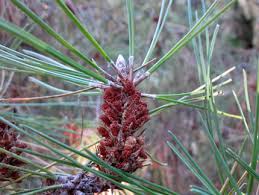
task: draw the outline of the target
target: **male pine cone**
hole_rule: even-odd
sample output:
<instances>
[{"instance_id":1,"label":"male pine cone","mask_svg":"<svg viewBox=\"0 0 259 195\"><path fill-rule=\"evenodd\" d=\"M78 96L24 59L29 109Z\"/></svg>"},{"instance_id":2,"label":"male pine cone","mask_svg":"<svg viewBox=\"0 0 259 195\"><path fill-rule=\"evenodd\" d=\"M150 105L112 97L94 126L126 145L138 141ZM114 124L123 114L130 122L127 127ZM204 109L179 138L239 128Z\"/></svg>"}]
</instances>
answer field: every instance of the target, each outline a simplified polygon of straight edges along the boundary
<instances>
[{"instance_id":1,"label":"male pine cone","mask_svg":"<svg viewBox=\"0 0 259 195\"><path fill-rule=\"evenodd\" d=\"M21 142L18 137L14 132L12 132L10 127L4 123L0 121L0 148L2 148L17 155L21 155L22 152L17 150L17 148L22 148L22 149L27 147L27 145ZM0 181L6 181L18 179L20 176L19 172L4 166L0 166ZM0 163L3 163L9 165L18 167L24 165L24 162L23 162L4 153L0 153Z\"/></svg>"},{"instance_id":2,"label":"male pine cone","mask_svg":"<svg viewBox=\"0 0 259 195\"><path fill-rule=\"evenodd\" d=\"M104 90L103 103L101 108L104 113L99 117L102 124L98 129L99 134L105 138L100 143L98 147L98 156L110 165L127 172L133 172L142 167L147 157L144 148L144 138L141 132L144 124L149 120L149 114L147 105L141 98L141 93L137 89L133 81L126 77L120 77L118 80L122 88L117 88L112 86ZM108 171L98 167L105 172L109 172Z\"/></svg>"}]
</instances>

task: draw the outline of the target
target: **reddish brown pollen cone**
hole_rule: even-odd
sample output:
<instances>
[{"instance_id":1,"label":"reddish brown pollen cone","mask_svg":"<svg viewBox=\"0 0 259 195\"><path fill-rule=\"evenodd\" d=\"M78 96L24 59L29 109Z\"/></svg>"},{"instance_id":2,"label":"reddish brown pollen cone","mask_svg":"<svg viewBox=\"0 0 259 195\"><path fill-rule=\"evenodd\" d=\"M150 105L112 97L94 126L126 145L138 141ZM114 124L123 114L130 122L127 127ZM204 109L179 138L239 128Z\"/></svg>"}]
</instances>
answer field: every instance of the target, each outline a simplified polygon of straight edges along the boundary
<instances>
[{"instance_id":1,"label":"reddish brown pollen cone","mask_svg":"<svg viewBox=\"0 0 259 195\"><path fill-rule=\"evenodd\" d=\"M127 79L120 80L123 87L121 89L110 87L104 90L104 94L103 98L104 102L102 106L103 115L100 116L100 120L103 124L97 130L104 139L100 143L98 147L98 154L100 158L111 165L115 167L123 170L127 172L133 172L142 167L144 162L147 157L144 150L144 136L137 136L136 132L142 128L143 126L149 119L147 104L141 99L141 95L134 85L133 82ZM108 171L101 168L100 169L106 172Z\"/></svg>"},{"instance_id":2,"label":"reddish brown pollen cone","mask_svg":"<svg viewBox=\"0 0 259 195\"><path fill-rule=\"evenodd\" d=\"M15 148L26 148L27 146L26 144L22 143L14 132L12 132L9 126L2 122L0 122L0 147L5 149L18 155L19 155L22 153ZM0 170L0 181L6 181L18 179L20 176L19 172L16 171L8 168L6 167L1 167ZM20 166L25 164L23 162L8 155L4 153L0 153L0 162L6 164L14 166Z\"/></svg>"}]
</instances>

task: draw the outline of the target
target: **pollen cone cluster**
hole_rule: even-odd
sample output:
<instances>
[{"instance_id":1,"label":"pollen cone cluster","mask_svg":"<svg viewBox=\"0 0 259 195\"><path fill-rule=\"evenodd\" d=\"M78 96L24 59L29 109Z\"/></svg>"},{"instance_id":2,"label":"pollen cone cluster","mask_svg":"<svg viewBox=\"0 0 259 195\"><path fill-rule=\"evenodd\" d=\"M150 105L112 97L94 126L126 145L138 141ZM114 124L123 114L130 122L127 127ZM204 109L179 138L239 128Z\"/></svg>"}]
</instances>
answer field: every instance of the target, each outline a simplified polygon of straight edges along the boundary
<instances>
[{"instance_id":1,"label":"pollen cone cluster","mask_svg":"<svg viewBox=\"0 0 259 195\"><path fill-rule=\"evenodd\" d=\"M26 144L20 142L19 139L15 133L11 131L10 127L4 123L0 122L0 148L2 148L18 155L20 155L22 151L18 151L17 148L27 148ZM16 171L3 166L0 166L0 181L5 181L14 180L20 177L20 174ZM12 157L4 153L0 153L0 163L2 163L18 167L24 164L23 162Z\"/></svg>"},{"instance_id":2,"label":"pollen cone cluster","mask_svg":"<svg viewBox=\"0 0 259 195\"><path fill-rule=\"evenodd\" d=\"M144 162L147 157L144 148L144 138L140 133L144 131L143 126L149 119L147 104L141 99L141 93L136 88L132 79L128 79L127 74L123 78L122 76L118 79L118 83L122 86L121 88L111 87L104 90L102 109L103 113L100 117L101 125L98 129L99 134L105 138L100 143L98 147L98 154L101 159L113 166L127 172L133 172L142 167ZM99 167L102 171L107 172L108 171Z\"/></svg>"},{"instance_id":3,"label":"pollen cone cluster","mask_svg":"<svg viewBox=\"0 0 259 195\"><path fill-rule=\"evenodd\" d=\"M128 65L120 54L114 68L115 68L118 74L116 79L112 77L113 83L108 87L100 88L104 89L103 99L103 103L101 107L103 113L100 117L101 124L97 129L99 133L103 138L97 147L97 155L108 164L124 171L131 173L142 167L144 162L147 158L144 147L144 139L143 134L144 130L143 126L149 119L149 114L147 104L141 99L141 93L137 90L136 85L141 78L141 77L134 78L132 59ZM113 184L99 177L88 173L77 173L79 174L60 177L55 181L47 182L47 185L62 184L62 188L51 192L51 194L90 194L107 191L109 189L114 189L119 188ZM98 165L95 166L101 171L109 174L113 174L112 172Z\"/></svg>"}]
</instances>

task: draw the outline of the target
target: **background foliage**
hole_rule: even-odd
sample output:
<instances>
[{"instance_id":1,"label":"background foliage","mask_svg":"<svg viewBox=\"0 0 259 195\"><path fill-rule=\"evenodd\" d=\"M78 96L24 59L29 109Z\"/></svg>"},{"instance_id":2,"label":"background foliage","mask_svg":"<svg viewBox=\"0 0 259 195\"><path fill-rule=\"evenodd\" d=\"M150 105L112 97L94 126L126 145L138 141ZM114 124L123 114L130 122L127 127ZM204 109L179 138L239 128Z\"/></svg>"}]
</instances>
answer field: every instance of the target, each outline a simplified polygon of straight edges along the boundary
<instances>
[{"instance_id":1,"label":"background foliage","mask_svg":"<svg viewBox=\"0 0 259 195\"><path fill-rule=\"evenodd\" d=\"M221 188L220 174L210 147L211 143L207 137L205 128L215 131L219 130L223 140L225 149L232 148L237 154L246 136L246 132L256 127L253 122L248 121L248 128L240 119L219 116L215 120L215 114L198 113L197 109L184 106L178 106L160 113L152 118L147 127L146 135L148 146L148 150L157 160L169 164L163 167L156 162L136 173L149 180L167 187L182 194L189 192L189 185L201 186L200 180L179 160L178 149L172 145L172 139L175 143L179 139L181 143L196 161L217 188ZM242 10L236 3L219 21L218 34L215 29L215 25L208 29L211 38L216 33L217 35L212 58L204 63L207 72L211 72L210 78L214 78L235 65L236 69L226 76L226 80L232 78L231 84L222 88L224 96L207 103L212 109L215 102L218 109L236 115L240 115L240 108L244 109L244 117L248 118L247 107L244 90L244 82L243 75L247 76L248 81L247 91L250 95L251 110L255 113L256 72L257 56L256 50L252 45L252 41L243 36L244 32L238 32L236 26L242 24ZM100 111L101 98L94 93L89 96L83 94L56 99L42 100L25 104L21 102L7 105L10 113L15 109L15 118L23 123L28 123L33 127L45 131L50 128L49 134L63 141L72 142L71 134L67 134L70 139L61 134L55 133L68 128L70 124L76 124L80 133L83 128L84 146L96 141L95 129ZM109 54L111 59L116 59L119 53L128 56L128 31L127 10L124 2L118 1L83 1L77 0L76 4L81 21ZM207 56L206 47L206 33L196 39L196 48L191 44L185 47L172 58L140 86L143 93L172 93L177 94L194 90L201 84L209 82L208 75L197 74L197 62L202 64L202 55ZM100 64L107 64L96 50L84 37L53 1L45 1L34 3L26 1L30 8L41 16L66 40L74 45L84 54L96 60ZM17 74L13 77L12 73L5 71L2 75L9 89L1 97L33 97L45 95L52 95L62 89L69 91L74 91L80 88L68 83L61 82L57 79L41 75L34 77L28 76L27 72ZM134 1L135 27L135 61L141 65L158 21L160 5L155 1ZM154 56L158 59L170 49L189 30L189 23L187 13L187 3L183 1L175 1L171 7L163 30L154 51ZM1 8L5 7L1 12L2 16L8 20L30 31L35 35L63 52L67 55L72 56L70 52L62 47L56 40L48 36L8 2L3 0ZM19 44L16 39L1 31L1 43L14 48ZM250 139L244 146L243 153L239 156L248 163L250 160L252 147ZM202 3L198 1L191 1L194 18L196 8L198 17L202 16ZM244 167L238 166L234 176L239 179L244 171ZM151 109L161 105L161 101L154 101L148 100ZM21 48L31 50L32 48L27 44L21 43ZM219 149L221 144L220 137L216 136L215 141ZM40 80L56 87L54 90L40 82ZM232 168L233 160L228 157L227 165ZM207 94L209 98L210 83L207 83ZM233 89L239 100L239 105L233 95ZM85 159L80 157L80 162L85 163ZM167 134L170 129L174 135ZM73 57L77 61L81 63L83 61ZM213 2L206 1L207 6ZM6 103L2 102L4 111ZM207 120L212 122L214 124L208 124ZM24 185L34 185L29 182ZM203 45L203 52L199 49ZM209 44L213 43L213 38ZM171 141L167 145L166 141ZM231 150L226 154L231 154Z\"/></svg>"}]
</instances>

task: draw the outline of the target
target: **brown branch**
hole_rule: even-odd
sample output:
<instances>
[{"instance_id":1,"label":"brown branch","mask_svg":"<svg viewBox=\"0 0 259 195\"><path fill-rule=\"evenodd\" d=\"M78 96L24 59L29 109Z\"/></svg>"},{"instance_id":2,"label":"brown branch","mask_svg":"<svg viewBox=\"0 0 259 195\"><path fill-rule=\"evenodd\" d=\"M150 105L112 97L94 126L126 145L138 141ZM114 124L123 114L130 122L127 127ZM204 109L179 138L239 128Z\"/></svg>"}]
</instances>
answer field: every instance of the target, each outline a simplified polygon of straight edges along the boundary
<instances>
[{"instance_id":1,"label":"brown branch","mask_svg":"<svg viewBox=\"0 0 259 195\"><path fill-rule=\"evenodd\" d=\"M133 72L135 73L135 72L140 70L141 69L146 67L152 64L156 59L157 58L153 58L153 59L144 64L139 67L136 68L136 70L135 68Z\"/></svg>"},{"instance_id":2,"label":"brown branch","mask_svg":"<svg viewBox=\"0 0 259 195\"><path fill-rule=\"evenodd\" d=\"M16 98L0 98L0 102L16 103L17 102L28 102L32 101L41 100L51 99L64 97L77 94L87 91L97 88L95 87L91 87L89 88L83 89L67 93L60 94L47 96L34 97Z\"/></svg>"}]
</instances>

